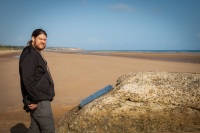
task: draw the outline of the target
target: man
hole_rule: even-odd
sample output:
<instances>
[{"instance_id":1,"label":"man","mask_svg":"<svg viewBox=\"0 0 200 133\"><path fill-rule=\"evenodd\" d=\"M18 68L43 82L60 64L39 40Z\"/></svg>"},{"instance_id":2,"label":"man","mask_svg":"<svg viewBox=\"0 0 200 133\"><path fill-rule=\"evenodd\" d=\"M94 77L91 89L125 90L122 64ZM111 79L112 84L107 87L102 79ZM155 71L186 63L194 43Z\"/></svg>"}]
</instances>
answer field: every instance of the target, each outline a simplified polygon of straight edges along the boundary
<instances>
[{"instance_id":1,"label":"man","mask_svg":"<svg viewBox=\"0 0 200 133\"><path fill-rule=\"evenodd\" d=\"M41 29L37 29L33 31L31 40L28 42L28 46L24 48L22 53L21 54L19 62L19 69L21 86L21 90L24 104L25 104L24 109L28 112L30 111L31 122L30 127L28 131L30 133L55 133L55 127L52 112L51 105L50 103L55 95L54 88L54 84L46 62L42 55L41 51L45 49L46 45L46 43L47 35L45 31Z\"/></svg>"}]
</instances>

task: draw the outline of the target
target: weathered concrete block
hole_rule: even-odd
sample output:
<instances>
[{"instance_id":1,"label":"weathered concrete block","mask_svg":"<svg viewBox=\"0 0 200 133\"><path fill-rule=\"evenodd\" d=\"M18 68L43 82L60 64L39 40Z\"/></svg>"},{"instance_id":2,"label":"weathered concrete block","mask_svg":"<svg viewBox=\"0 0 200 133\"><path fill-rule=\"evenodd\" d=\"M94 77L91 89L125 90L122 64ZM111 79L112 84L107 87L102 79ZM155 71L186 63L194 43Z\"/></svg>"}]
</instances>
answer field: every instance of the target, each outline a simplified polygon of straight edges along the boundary
<instances>
[{"instance_id":1,"label":"weathered concrete block","mask_svg":"<svg viewBox=\"0 0 200 133\"><path fill-rule=\"evenodd\" d=\"M200 132L200 74L186 73L153 72L141 72L139 73L130 73L123 76L118 79L115 85L113 85L114 89L112 91L88 104L80 110L76 107L70 111L66 112L65 116L59 121L57 133L66 133L70 132L79 133L127 133L145 133L168 132Z\"/></svg>"}]
</instances>

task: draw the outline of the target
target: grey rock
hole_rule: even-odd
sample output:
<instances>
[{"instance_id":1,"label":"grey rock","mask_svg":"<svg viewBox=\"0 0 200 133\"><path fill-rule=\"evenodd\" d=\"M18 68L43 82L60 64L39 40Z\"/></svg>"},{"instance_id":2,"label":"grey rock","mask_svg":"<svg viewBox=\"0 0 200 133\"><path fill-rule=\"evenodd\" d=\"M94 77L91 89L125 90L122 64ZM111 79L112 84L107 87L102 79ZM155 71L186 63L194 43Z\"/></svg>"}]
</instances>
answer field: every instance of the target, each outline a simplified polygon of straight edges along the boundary
<instances>
[{"instance_id":1,"label":"grey rock","mask_svg":"<svg viewBox=\"0 0 200 133\"><path fill-rule=\"evenodd\" d=\"M77 107L69 111L62 117L58 123L57 133L145 133L168 132L200 132L200 74L190 73L155 72L141 72L137 73L130 73L120 77L113 86L115 88L110 92L102 96L88 104L79 110Z\"/></svg>"}]
</instances>

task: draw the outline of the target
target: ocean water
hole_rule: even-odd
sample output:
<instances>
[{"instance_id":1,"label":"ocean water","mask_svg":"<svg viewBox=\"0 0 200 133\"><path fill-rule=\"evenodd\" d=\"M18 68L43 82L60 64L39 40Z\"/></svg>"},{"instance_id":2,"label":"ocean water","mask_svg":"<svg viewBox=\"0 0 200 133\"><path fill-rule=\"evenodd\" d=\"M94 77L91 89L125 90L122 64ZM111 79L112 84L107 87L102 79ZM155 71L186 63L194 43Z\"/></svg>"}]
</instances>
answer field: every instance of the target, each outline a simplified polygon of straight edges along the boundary
<instances>
[{"instance_id":1,"label":"ocean water","mask_svg":"<svg viewBox=\"0 0 200 133\"><path fill-rule=\"evenodd\" d=\"M127 53L125 52L129 53L133 52L134 53L160 53L167 54L180 53L184 53L190 55L190 54L195 56L189 56L175 57L177 56L169 57L163 57L157 56L159 57L153 57L137 55L128 55L125 57L132 58L138 58L143 59L158 60L169 61L180 62L195 63L199 63L200 65L200 50L82 50L84 51L80 51L73 53L76 54L83 54L96 55L105 56L109 56L112 54L108 54L114 52L121 53L119 52ZM14 56L14 58L19 58L19 56ZM119 56L121 55L116 55ZM121 56L124 57L126 56ZM99 52L101 53L98 53Z\"/></svg>"},{"instance_id":2,"label":"ocean water","mask_svg":"<svg viewBox=\"0 0 200 133\"><path fill-rule=\"evenodd\" d=\"M92 50L88 51L84 51L81 53L78 54L89 54L93 55L108 56L112 55L113 56L123 57L134 58L144 59L155 60L169 61L178 62L195 63L200 63L200 50ZM165 54L165 56L148 56L144 54L144 55L137 54L131 55L132 54L122 55L118 54L120 55L115 54L113 55L111 54L112 52L117 53L123 52L124 53L143 53L154 53ZM178 53L176 57L176 55L171 56L167 56L167 54L175 54ZM186 54L183 56L179 56L179 53ZM190 56L191 55L193 56Z\"/></svg>"},{"instance_id":3,"label":"ocean water","mask_svg":"<svg viewBox=\"0 0 200 133\"><path fill-rule=\"evenodd\" d=\"M195 53L200 54L200 50L85 50L88 52L136 52L141 53L139 52L143 53L141 52L152 53Z\"/></svg>"}]
</instances>

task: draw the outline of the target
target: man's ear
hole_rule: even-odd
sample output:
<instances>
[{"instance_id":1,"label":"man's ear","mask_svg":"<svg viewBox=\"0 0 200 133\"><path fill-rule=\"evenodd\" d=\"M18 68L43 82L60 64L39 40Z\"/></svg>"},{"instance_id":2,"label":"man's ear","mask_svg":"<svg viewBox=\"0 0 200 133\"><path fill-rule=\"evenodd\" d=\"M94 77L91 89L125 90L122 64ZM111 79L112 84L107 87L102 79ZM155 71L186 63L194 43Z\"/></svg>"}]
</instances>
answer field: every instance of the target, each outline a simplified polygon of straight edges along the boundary
<instances>
[{"instance_id":1,"label":"man's ear","mask_svg":"<svg viewBox=\"0 0 200 133\"><path fill-rule=\"evenodd\" d=\"M35 37L32 37L32 42L35 42Z\"/></svg>"}]
</instances>

